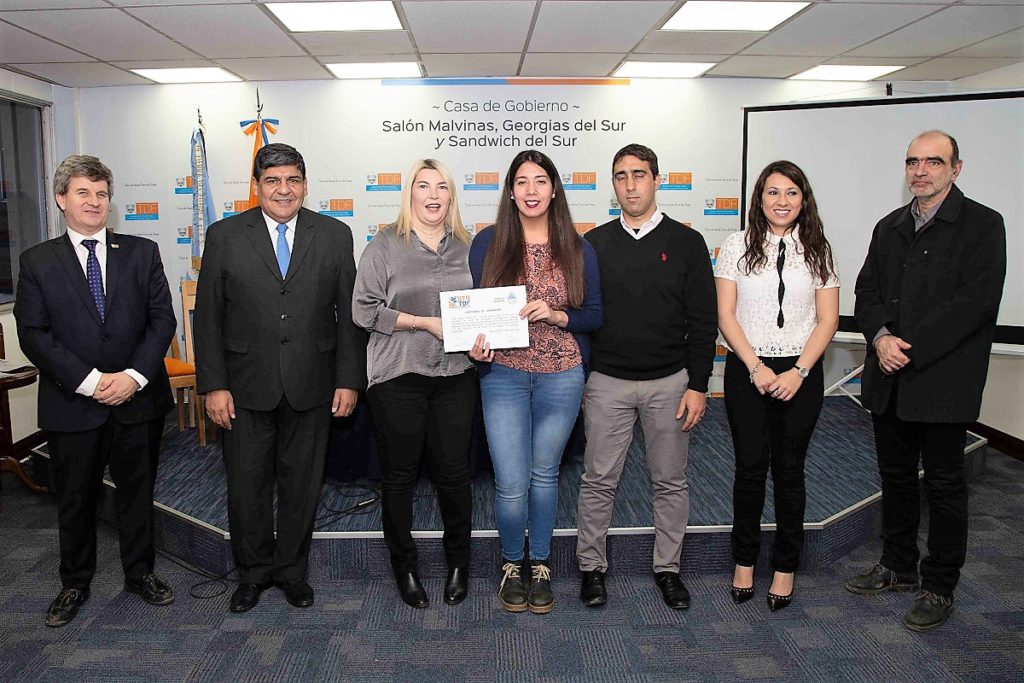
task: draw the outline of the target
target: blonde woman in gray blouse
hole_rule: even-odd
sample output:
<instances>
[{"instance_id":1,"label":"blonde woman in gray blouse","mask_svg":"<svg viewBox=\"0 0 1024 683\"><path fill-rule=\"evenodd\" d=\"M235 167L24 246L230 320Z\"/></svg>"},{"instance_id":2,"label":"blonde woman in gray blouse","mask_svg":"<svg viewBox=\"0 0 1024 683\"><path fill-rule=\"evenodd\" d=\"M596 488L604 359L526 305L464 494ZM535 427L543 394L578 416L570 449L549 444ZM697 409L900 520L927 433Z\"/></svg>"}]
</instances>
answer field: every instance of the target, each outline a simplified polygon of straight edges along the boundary
<instances>
[{"instance_id":1,"label":"blonde woman in gray blouse","mask_svg":"<svg viewBox=\"0 0 1024 683\"><path fill-rule=\"evenodd\" d=\"M417 485L422 453L426 456L437 493L444 526L443 544L449 569L443 595L446 604L459 604L467 595L472 506L468 453L477 392L475 372L466 353L444 353L440 313L439 291L473 288L467 259L471 237L461 222L452 175L444 165L432 158L417 161L405 178L400 213L395 223L382 230L368 243L359 263L353 299L353 321L371 333L367 349L368 399L376 427L381 460L383 530L399 592L404 602L419 609L428 606L428 598L417 576L417 551L411 535L413 496Z\"/></svg>"}]
</instances>

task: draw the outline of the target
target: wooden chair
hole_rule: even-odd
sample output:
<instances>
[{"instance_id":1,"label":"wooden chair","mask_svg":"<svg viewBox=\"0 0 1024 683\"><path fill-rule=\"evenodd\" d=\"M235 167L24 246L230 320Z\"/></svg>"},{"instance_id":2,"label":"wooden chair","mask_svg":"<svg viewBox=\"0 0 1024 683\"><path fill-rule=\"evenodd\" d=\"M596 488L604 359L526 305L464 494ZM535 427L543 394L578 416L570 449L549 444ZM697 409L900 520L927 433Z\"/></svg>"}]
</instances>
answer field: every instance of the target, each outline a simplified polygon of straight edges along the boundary
<instances>
[{"instance_id":1,"label":"wooden chair","mask_svg":"<svg viewBox=\"0 0 1024 683\"><path fill-rule=\"evenodd\" d=\"M192 316L195 305L195 295L196 281L184 279L181 283L182 311L184 320L185 340L185 356L182 358L177 338L173 338L170 347L171 356L164 359L177 406L179 432L184 430L185 397L187 392L188 399L189 427L198 425L199 441L201 446L206 446L206 425L203 402L197 391L196 375L192 337Z\"/></svg>"}]
</instances>

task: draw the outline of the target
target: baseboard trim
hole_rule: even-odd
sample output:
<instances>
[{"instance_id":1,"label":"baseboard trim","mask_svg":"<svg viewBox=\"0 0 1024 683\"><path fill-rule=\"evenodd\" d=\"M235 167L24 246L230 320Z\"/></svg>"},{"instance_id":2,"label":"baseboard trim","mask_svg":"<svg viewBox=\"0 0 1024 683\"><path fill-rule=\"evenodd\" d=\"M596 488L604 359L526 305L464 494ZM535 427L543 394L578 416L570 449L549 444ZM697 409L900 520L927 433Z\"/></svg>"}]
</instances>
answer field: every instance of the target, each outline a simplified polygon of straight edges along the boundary
<instances>
[{"instance_id":1,"label":"baseboard trim","mask_svg":"<svg viewBox=\"0 0 1024 683\"><path fill-rule=\"evenodd\" d=\"M1019 460L1024 461L1024 440L1001 431L992 427L976 422L969 430L989 440L989 445Z\"/></svg>"}]
</instances>

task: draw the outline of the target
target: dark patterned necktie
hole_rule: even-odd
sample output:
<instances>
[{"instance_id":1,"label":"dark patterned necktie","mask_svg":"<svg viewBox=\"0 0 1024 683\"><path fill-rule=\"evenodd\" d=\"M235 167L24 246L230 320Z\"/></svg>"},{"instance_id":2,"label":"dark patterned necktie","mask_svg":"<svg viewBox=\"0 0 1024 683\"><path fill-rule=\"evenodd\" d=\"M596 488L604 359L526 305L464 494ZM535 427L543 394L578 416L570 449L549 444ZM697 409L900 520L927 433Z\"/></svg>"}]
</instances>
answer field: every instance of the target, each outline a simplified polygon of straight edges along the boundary
<instances>
[{"instance_id":1,"label":"dark patterned necktie","mask_svg":"<svg viewBox=\"0 0 1024 683\"><path fill-rule=\"evenodd\" d=\"M783 239L779 244L777 260L776 264L779 278L778 295L779 309L777 319L777 326L781 329L784 325L784 316L782 307L785 291L785 285L782 277L784 268L786 245Z\"/></svg>"},{"instance_id":2,"label":"dark patterned necktie","mask_svg":"<svg viewBox=\"0 0 1024 683\"><path fill-rule=\"evenodd\" d=\"M95 250L99 242L94 239L82 240L82 244L86 247L89 253L87 259L86 274L90 290L94 299L101 322L105 322L105 297L101 269Z\"/></svg>"}]
</instances>

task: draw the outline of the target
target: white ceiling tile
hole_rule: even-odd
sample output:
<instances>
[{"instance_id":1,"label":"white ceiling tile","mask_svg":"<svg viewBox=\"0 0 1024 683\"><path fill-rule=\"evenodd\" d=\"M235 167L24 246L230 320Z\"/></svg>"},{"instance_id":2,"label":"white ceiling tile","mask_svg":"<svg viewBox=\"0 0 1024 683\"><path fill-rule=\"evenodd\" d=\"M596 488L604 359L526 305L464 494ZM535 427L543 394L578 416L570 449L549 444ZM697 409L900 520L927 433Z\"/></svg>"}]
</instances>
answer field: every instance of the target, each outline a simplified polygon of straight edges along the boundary
<instances>
[{"instance_id":1,"label":"white ceiling tile","mask_svg":"<svg viewBox=\"0 0 1024 683\"><path fill-rule=\"evenodd\" d=\"M536 3L532 0L513 0L505 2L487 2L478 0L462 1L430 1L406 3L402 6L411 31L415 38L420 53L462 53L511 52L522 51L528 34Z\"/></svg>"},{"instance_id":2,"label":"white ceiling tile","mask_svg":"<svg viewBox=\"0 0 1024 683\"><path fill-rule=\"evenodd\" d=\"M744 54L804 56L838 54L854 48L882 35L911 23L935 11L936 7L928 5L898 5L866 7L862 5L844 4L817 4L744 50Z\"/></svg>"},{"instance_id":3,"label":"white ceiling tile","mask_svg":"<svg viewBox=\"0 0 1024 683\"><path fill-rule=\"evenodd\" d=\"M669 2L610 2L587 0L569 2L560 0L545 0L541 5L529 46L530 52L625 52L633 49L665 16L675 3Z\"/></svg>"},{"instance_id":4,"label":"white ceiling tile","mask_svg":"<svg viewBox=\"0 0 1024 683\"><path fill-rule=\"evenodd\" d=\"M851 3L864 4L894 4L902 2L904 4L920 4L943 5L947 5L956 0L825 0L835 4L847 4ZM1016 0L998 0L1004 3L1018 1Z\"/></svg>"},{"instance_id":5,"label":"white ceiling tile","mask_svg":"<svg viewBox=\"0 0 1024 683\"><path fill-rule=\"evenodd\" d=\"M584 77L608 77L612 71L626 56L624 52L612 53L542 53L531 52L526 55L520 72L521 76Z\"/></svg>"},{"instance_id":6,"label":"white ceiling tile","mask_svg":"<svg viewBox=\"0 0 1024 683\"><path fill-rule=\"evenodd\" d=\"M216 4L250 4L250 0L109 0L110 3L117 6L130 7L164 5L193 5Z\"/></svg>"},{"instance_id":7,"label":"white ceiling tile","mask_svg":"<svg viewBox=\"0 0 1024 683\"><path fill-rule=\"evenodd\" d=\"M484 54L422 54L422 61L428 77L476 77L499 76L513 76L517 75L521 53L486 53Z\"/></svg>"},{"instance_id":8,"label":"white ceiling tile","mask_svg":"<svg viewBox=\"0 0 1024 683\"><path fill-rule=\"evenodd\" d=\"M109 7L109 4L103 0L0 0L0 11L13 10L61 9L78 8L104 8Z\"/></svg>"},{"instance_id":9,"label":"white ceiling tile","mask_svg":"<svg viewBox=\"0 0 1024 683\"><path fill-rule=\"evenodd\" d=\"M17 68L67 87L95 87L125 85L152 84L152 81L103 63L95 62L83 63L15 64Z\"/></svg>"},{"instance_id":10,"label":"white ceiling tile","mask_svg":"<svg viewBox=\"0 0 1024 683\"><path fill-rule=\"evenodd\" d=\"M753 56L738 55L729 58L708 71L705 75L714 76L750 77L757 78L785 78L808 69L820 63L820 58L800 56Z\"/></svg>"},{"instance_id":11,"label":"white ceiling tile","mask_svg":"<svg viewBox=\"0 0 1024 683\"><path fill-rule=\"evenodd\" d=\"M740 50L767 34L760 32L717 31L668 31L660 30L650 32L635 49L635 53L662 53L666 54L679 53L706 54L732 54Z\"/></svg>"},{"instance_id":12,"label":"white ceiling tile","mask_svg":"<svg viewBox=\"0 0 1024 683\"><path fill-rule=\"evenodd\" d=\"M20 11L3 13L0 17L5 20L97 58L105 60L168 59L192 58L194 54L136 20L118 9L72 9L55 12Z\"/></svg>"},{"instance_id":13,"label":"white ceiling tile","mask_svg":"<svg viewBox=\"0 0 1024 683\"><path fill-rule=\"evenodd\" d=\"M1024 57L1024 27L953 52L949 56L982 57Z\"/></svg>"},{"instance_id":14,"label":"white ceiling tile","mask_svg":"<svg viewBox=\"0 0 1024 683\"><path fill-rule=\"evenodd\" d=\"M901 81L912 80L947 81L970 76L1006 66L1021 60L1013 58L942 58L932 59L906 69L895 72L886 76L884 80L897 80Z\"/></svg>"},{"instance_id":15,"label":"white ceiling tile","mask_svg":"<svg viewBox=\"0 0 1024 683\"><path fill-rule=\"evenodd\" d=\"M182 68L216 68L220 65L207 59L196 58L197 59L179 60L145 60L123 61L111 62L112 65L124 70L141 69L159 69Z\"/></svg>"},{"instance_id":16,"label":"white ceiling tile","mask_svg":"<svg viewBox=\"0 0 1024 683\"><path fill-rule=\"evenodd\" d=\"M1008 30L1024 26L1024 5L1010 6L994 6L950 7L897 31L849 52L856 56L928 56L942 54L1003 33Z\"/></svg>"},{"instance_id":17,"label":"white ceiling tile","mask_svg":"<svg viewBox=\"0 0 1024 683\"><path fill-rule=\"evenodd\" d=\"M128 12L165 34L203 55L210 58L301 56L306 53L296 43L256 5L235 5L195 6L183 11L181 7L158 7L128 8Z\"/></svg>"},{"instance_id":18,"label":"white ceiling tile","mask_svg":"<svg viewBox=\"0 0 1024 683\"><path fill-rule=\"evenodd\" d=\"M217 63L248 81L293 80L326 79L334 79L333 75L324 67L311 58L307 57L277 57L271 58L219 59Z\"/></svg>"},{"instance_id":19,"label":"white ceiling tile","mask_svg":"<svg viewBox=\"0 0 1024 683\"><path fill-rule=\"evenodd\" d=\"M21 62L80 62L90 59L82 54L30 33L12 25L0 22L0 62L8 63Z\"/></svg>"},{"instance_id":20,"label":"white ceiling tile","mask_svg":"<svg viewBox=\"0 0 1024 683\"><path fill-rule=\"evenodd\" d=\"M292 34L312 55L367 55L416 54L406 31L360 31L358 32L329 32L297 33Z\"/></svg>"}]
</instances>

